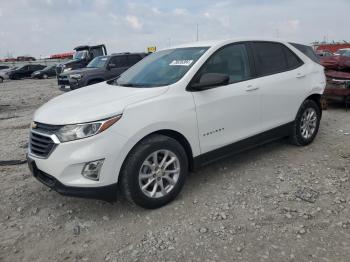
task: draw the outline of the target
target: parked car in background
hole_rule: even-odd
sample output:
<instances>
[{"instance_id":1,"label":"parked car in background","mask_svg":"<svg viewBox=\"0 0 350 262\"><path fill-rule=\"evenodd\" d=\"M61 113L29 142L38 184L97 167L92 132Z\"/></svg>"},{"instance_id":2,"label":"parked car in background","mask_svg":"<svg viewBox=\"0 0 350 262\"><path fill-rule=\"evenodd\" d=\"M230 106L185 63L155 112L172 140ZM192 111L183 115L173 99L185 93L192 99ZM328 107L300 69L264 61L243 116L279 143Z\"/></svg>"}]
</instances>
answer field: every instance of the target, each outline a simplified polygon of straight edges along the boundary
<instances>
[{"instance_id":1,"label":"parked car in background","mask_svg":"<svg viewBox=\"0 0 350 262\"><path fill-rule=\"evenodd\" d=\"M17 61L16 58L6 58L2 61L7 62L13 62Z\"/></svg>"},{"instance_id":2,"label":"parked car in background","mask_svg":"<svg viewBox=\"0 0 350 262\"><path fill-rule=\"evenodd\" d=\"M9 75L11 71L17 69L17 67L13 67L13 68L4 69L0 70L0 82L1 84L4 80L9 79Z\"/></svg>"},{"instance_id":3,"label":"parked car in background","mask_svg":"<svg viewBox=\"0 0 350 262\"><path fill-rule=\"evenodd\" d=\"M57 65L56 71L58 75L65 72L76 69L86 67L88 63L98 56L102 56L107 55L107 51L105 45L101 44L102 45L91 46L85 45L74 48L75 52L73 56L73 59L61 64Z\"/></svg>"},{"instance_id":4,"label":"parked car in background","mask_svg":"<svg viewBox=\"0 0 350 262\"><path fill-rule=\"evenodd\" d=\"M336 55L325 57L320 58L320 62L326 69L337 70L348 70L350 67L350 49L342 49L337 51Z\"/></svg>"},{"instance_id":5,"label":"parked car in background","mask_svg":"<svg viewBox=\"0 0 350 262\"><path fill-rule=\"evenodd\" d=\"M9 69L9 66L0 65L0 70L7 69Z\"/></svg>"},{"instance_id":6,"label":"parked car in background","mask_svg":"<svg viewBox=\"0 0 350 262\"><path fill-rule=\"evenodd\" d=\"M34 72L42 69L46 67L44 65L30 64L29 65L25 65L9 72L9 78L13 80L29 77L31 77L31 74Z\"/></svg>"},{"instance_id":7,"label":"parked car in background","mask_svg":"<svg viewBox=\"0 0 350 262\"><path fill-rule=\"evenodd\" d=\"M338 51L333 54L336 56L345 56L350 57L350 48L342 48L344 49L339 49Z\"/></svg>"},{"instance_id":8,"label":"parked car in background","mask_svg":"<svg viewBox=\"0 0 350 262\"><path fill-rule=\"evenodd\" d=\"M33 57L29 56L18 56L16 60L19 61L35 61L37 60Z\"/></svg>"},{"instance_id":9,"label":"parked car in background","mask_svg":"<svg viewBox=\"0 0 350 262\"><path fill-rule=\"evenodd\" d=\"M118 190L131 202L146 208L158 208L175 199L185 182L188 172L221 158L282 137L289 137L293 145L304 146L310 144L317 135L322 114L320 100L326 84L323 67L309 57L308 48L285 42L253 39L238 39L229 41L197 42L156 52L148 56L125 72L117 79L97 84L88 88L64 94L48 102L36 111L31 127L28 154L29 169L39 181L62 194L114 200Z\"/></svg>"},{"instance_id":10,"label":"parked car in background","mask_svg":"<svg viewBox=\"0 0 350 262\"><path fill-rule=\"evenodd\" d=\"M33 72L31 75L32 78L45 79L49 78L50 77L56 76L56 65L51 65L44 68L44 69Z\"/></svg>"},{"instance_id":11,"label":"parked car in background","mask_svg":"<svg viewBox=\"0 0 350 262\"><path fill-rule=\"evenodd\" d=\"M148 55L147 53L121 53L119 54L114 54L106 56L101 56L97 57L90 62L87 67L75 70L70 71L63 73L58 76L58 85L62 88L68 86L71 90L94 84L114 78L118 76L126 70Z\"/></svg>"},{"instance_id":12,"label":"parked car in background","mask_svg":"<svg viewBox=\"0 0 350 262\"><path fill-rule=\"evenodd\" d=\"M322 57L327 57L335 55L331 52L324 50L320 50L322 51L318 51L316 52L317 56L321 58Z\"/></svg>"}]
</instances>

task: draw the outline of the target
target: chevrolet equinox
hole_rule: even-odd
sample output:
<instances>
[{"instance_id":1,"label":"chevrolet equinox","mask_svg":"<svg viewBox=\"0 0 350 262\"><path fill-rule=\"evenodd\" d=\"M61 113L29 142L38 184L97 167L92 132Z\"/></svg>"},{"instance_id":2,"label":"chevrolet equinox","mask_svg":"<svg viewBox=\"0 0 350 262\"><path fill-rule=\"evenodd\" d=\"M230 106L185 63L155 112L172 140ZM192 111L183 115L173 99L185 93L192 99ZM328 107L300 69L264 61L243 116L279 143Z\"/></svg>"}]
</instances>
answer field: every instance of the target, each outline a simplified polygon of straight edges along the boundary
<instances>
[{"instance_id":1,"label":"chevrolet equinox","mask_svg":"<svg viewBox=\"0 0 350 262\"><path fill-rule=\"evenodd\" d=\"M122 74L119 78L94 85L56 97L37 110L31 125L28 158L29 167L34 176L41 182L64 195L79 196L108 200L115 200L118 191L129 201L146 208L157 208L173 200L179 193L189 172L218 159L279 138L288 137L293 144L303 146L310 144L318 132L321 116L320 98L325 88L324 68L317 63L317 58L310 47L298 44L272 40L238 39L229 41L201 42L179 46L156 52L142 60Z\"/></svg>"}]
</instances>

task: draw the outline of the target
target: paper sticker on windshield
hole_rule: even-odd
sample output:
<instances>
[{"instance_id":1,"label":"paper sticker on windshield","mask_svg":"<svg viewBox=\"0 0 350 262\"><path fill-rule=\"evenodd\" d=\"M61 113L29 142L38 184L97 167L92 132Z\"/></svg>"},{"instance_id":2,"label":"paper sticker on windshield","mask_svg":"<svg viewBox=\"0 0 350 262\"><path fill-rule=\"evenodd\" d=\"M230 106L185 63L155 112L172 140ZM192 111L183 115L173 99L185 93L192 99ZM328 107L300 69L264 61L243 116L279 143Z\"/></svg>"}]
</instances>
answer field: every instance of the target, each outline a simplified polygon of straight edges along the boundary
<instances>
[{"instance_id":1,"label":"paper sticker on windshield","mask_svg":"<svg viewBox=\"0 0 350 262\"><path fill-rule=\"evenodd\" d=\"M174 60L168 65L173 66L188 66L192 64L193 60Z\"/></svg>"}]
</instances>

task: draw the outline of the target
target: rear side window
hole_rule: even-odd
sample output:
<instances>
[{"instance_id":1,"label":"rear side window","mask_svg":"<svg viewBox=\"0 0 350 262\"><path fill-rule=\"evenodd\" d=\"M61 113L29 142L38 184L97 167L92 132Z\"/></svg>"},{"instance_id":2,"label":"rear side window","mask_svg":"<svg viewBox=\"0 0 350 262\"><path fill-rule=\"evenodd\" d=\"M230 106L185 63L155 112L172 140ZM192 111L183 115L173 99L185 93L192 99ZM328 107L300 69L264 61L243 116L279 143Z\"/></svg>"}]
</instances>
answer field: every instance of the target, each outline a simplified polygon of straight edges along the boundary
<instances>
[{"instance_id":1,"label":"rear side window","mask_svg":"<svg viewBox=\"0 0 350 262\"><path fill-rule=\"evenodd\" d=\"M128 63L127 56L123 55L118 55L120 56L116 56L111 59L111 63L114 63L118 68L121 67L128 67Z\"/></svg>"},{"instance_id":2,"label":"rear side window","mask_svg":"<svg viewBox=\"0 0 350 262\"><path fill-rule=\"evenodd\" d=\"M312 48L312 47L300 44L292 43L290 43L291 45L300 51L305 55L311 59L313 61L317 63L319 63L319 59L316 54Z\"/></svg>"},{"instance_id":3,"label":"rear side window","mask_svg":"<svg viewBox=\"0 0 350 262\"><path fill-rule=\"evenodd\" d=\"M141 60L141 56L137 55L129 55L128 58L128 62L129 66L133 66L135 64L139 61Z\"/></svg>"},{"instance_id":4,"label":"rear side window","mask_svg":"<svg viewBox=\"0 0 350 262\"><path fill-rule=\"evenodd\" d=\"M258 76L262 76L274 74L294 69L301 65L302 61L289 49L285 46L279 43L267 42L255 42L252 43L254 54L254 59L256 68L256 72Z\"/></svg>"}]
</instances>

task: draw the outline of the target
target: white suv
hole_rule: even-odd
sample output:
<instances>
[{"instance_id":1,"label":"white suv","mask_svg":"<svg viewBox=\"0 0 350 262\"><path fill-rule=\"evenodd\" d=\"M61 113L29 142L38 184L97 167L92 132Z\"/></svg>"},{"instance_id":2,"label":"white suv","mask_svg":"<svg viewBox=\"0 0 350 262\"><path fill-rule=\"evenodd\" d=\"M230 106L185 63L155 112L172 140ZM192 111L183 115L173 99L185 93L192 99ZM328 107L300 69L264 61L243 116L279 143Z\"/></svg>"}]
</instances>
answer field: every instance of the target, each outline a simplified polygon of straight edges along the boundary
<instances>
[{"instance_id":1,"label":"white suv","mask_svg":"<svg viewBox=\"0 0 350 262\"><path fill-rule=\"evenodd\" d=\"M145 58L113 81L101 83L56 97L41 107L35 114L30 133L28 161L32 173L38 180L62 194L114 200L119 190L130 201L146 208L157 208L174 199L181 190L188 172L224 156L230 155L277 138L289 136L295 145L306 145L312 142L318 131L321 115L320 99L325 87L324 69L310 57L308 46L277 41L241 39L228 41L195 43L159 51Z\"/></svg>"}]
</instances>

